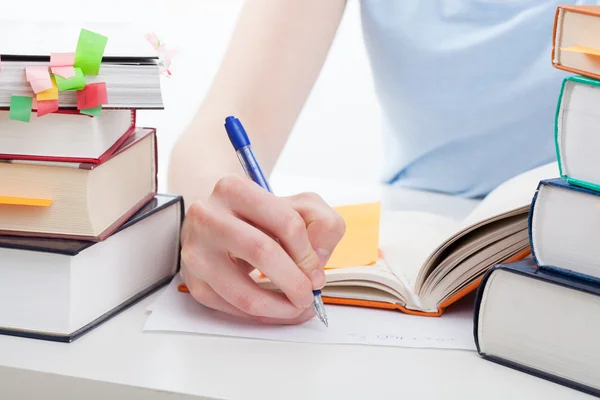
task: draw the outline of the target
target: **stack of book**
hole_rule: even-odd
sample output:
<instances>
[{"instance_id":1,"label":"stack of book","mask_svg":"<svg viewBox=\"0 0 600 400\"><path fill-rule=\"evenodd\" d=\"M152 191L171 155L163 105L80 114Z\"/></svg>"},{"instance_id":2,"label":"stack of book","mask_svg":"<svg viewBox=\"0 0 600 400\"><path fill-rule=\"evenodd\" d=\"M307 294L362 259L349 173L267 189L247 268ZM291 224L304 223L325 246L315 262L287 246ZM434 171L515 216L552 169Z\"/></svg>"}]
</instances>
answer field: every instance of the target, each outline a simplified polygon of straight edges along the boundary
<instances>
[{"instance_id":1,"label":"stack of book","mask_svg":"<svg viewBox=\"0 0 600 400\"><path fill-rule=\"evenodd\" d=\"M555 119L555 141L560 177L540 181L529 212L529 239L532 256L527 260L495 266L486 274L478 292L475 315L474 333L478 351L484 358L600 397L600 234L600 77L600 6L563 6L556 9L552 61L554 67L574 74L564 79L559 97Z\"/></svg>"},{"instance_id":2,"label":"stack of book","mask_svg":"<svg viewBox=\"0 0 600 400\"><path fill-rule=\"evenodd\" d=\"M141 109L162 109L159 61L151 46L141 37L140 46L148 46L151 52L111 55L108 37L83 28L72 53L21 53L1 54L0 85L0 230L0 333L19 336L67 342L74 340L167 282L176 274L179 266L179 234L184 210L182 197L157 194L157 146L156 129L136 126L136 110Z\"/></svg>"}]
</instances>

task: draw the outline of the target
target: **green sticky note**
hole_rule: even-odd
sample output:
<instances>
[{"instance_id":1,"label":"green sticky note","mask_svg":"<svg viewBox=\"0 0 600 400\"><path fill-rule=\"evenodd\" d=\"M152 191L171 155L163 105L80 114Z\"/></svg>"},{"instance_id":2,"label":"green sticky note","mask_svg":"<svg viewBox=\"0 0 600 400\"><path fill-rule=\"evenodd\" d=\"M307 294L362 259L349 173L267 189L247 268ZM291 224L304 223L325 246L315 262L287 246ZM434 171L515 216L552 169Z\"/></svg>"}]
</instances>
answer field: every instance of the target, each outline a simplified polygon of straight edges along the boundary
<instances>
[{"instance_id":1,"label":"green sticky note","mask_svg":"<svg viewBox=\"0 0 600 400\"><path fill-rule=\"evenodd\" d=\"M82 71L80 68L74 68L75 76L67 79L63 78L58 75L54 75L57 86L59 91L82 90L86 85L86 81Z\"/></svg>"},{"instance_id":2,"label":"green sticky note","mask_svg":"<svg viewBox=\"0 0 600 400\"><path fill-rule=\"evenodd\" d=\"M32 108L33 98L28 96L17 96L13 95L11 98L10 108L9 115L9 119L14 120L25 122L29 122L31 117L31 112Z\"/></svg>"},{"instance_id":3,"label":"green sticky note","mask_svg":"<svg viewBox=\"0 0 600 400\"><path fill-rule=\"evenodd\" d=\"M79 113L84 114L92 116L97 117L101 116L102 106L102 105L99 106L85 109L81 109Z\"/></svg>"},{"instance_id":4,"label":"green sticky note","mask_svg":"<svg viewBox=\"0 0 600 400\"><path fill-rule=\"evenodd\" d=\"M97 75L99 71L105 47L108 39L107 37L85 29L81 29L74 57L74 67L80 67L84 75Z\"/></svg>"}]
</instances>

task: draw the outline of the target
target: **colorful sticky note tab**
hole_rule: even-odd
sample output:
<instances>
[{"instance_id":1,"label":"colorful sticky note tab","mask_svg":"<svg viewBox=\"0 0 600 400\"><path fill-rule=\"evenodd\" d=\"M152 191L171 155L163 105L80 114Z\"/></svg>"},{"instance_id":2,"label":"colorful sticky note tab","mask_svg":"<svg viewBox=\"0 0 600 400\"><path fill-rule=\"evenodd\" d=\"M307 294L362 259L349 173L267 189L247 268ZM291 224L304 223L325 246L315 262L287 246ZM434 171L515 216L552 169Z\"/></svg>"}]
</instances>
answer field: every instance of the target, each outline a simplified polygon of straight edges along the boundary
<instances>
[{"instance_id":1,"label":"colorful sticky note tab","mask_svg":"<svg viewBox=\"0 0 600 400\"><path fill-rule=\"evenodd\" d=\"M51 76L52 88L49 89L41 92L37 93L36 97L37 101L56 100L58 100L59 95L56 80L54 76Z\"/></svg>"},{"instance_id":2,"label":"colorful sticky note tab","mask_svg":"<svg viewBox=\"0 0 600 400\"><path fill-rule=\"evenodd\" d=\"M37 104L37 117L40 117L44 115L58 111L59 107L59 105L58 100L46 100L42 101L38 101Z\"/></svg>"},{"instance_id":3,"label":"colorful sticky note tab","mask_svg":"<svg viewBox=\"0 0 600 400\"><path fill-rule=\"evenodd\" d=\"M600 50L584 46L571 46L569 47L561 48L562 51L573 52L583 53L588 55L599 56L600 56Z\"/></svg>"},{"instance_id":4,"label":"colorful sticky note tab","mask_svg":"<svg viewBox=\"0 0 600 400\"><path fill-rule=\"evenodd\" d=\"M44 66L26 66L26 79L30 84L34 93L38 93L52 88L52 83L48 69L48 67Z\"/></svg>"},{"instance_id":5,"label":"colorful sticky note tab","mask_svg":"<svg viewBox=\"0 0 600 400\"><path fill-rule=\"evenodd\" d=\"M32 97L26 96L18 96L12 95L11 100L9 114L9 119L19 121L25 122L29 122L31 117L32 103Z\"/></svg>"},{"instance_id":6,"label":"colorful sticky note tab","mask_svg":"<svg viewBox=\"0 0 600 400\"><path fill-rule=\"evenodd\" d=\"M325 267L327 269L332 269L356 266L363 266L375 264L379 257L379 237L381 206L379 202L343 206L334 208L337 213L344 219L346 226L345 234L334 250Z\"/></svg>"},{"instance_id":7,"label":"colorful sticky note tab","mask_svg":"<svg viewBox=\"0 0 600 400\"><path fill-rule=\"evenodd\" d=\"M55 76L56 83L59 91L82 90L86 85L86 81L82 71L80 68L74 68L75 72L75 76L71 78L66 79L56 75Z\"/></svg>"},{"instance_id":8,"label":"colorful sticky note tab","mask_svg":"<svg viewBox=\"0 0 600 400\"><path fill-rule=\"evenodd\" d=\"M56 67L73 66L74 64L74 53L51 53L50 58L50 66L52 67Z\"/></svg>"},{"instance_id":9,"label":"colorful sticky note tab","mask_svg":"<svg viewBox=\"0 0 600 400\"><path fill-rule=\"evenodd\" d=\"M16 197L4 196L0 196L0 204L9 205L15 205L38 206L47 207L52 204L53 200L47 199L30 198Z\"/></svg>"},{"instance_id":10,"label":"colorful sticky note tab","mask_svg":"<svg viewBox=\"0 0 600 400\"><path fill-rule=\"evenodd\" d=\"M86 85L83 89L77 92L77 109L84 109L93 108L108 103L107 96L106 84L104 82L95 83Z\"/></svg>"},{"instance_id":11,"label":"colorful sticky note tab","mask_svg":"<svg viewBox=\"0 0 600 400\"><path fill-rule=\"evenodd\" d=\"M103 55L108 38L102 35L85 29L81 29L79 38L77 43L74 60L74 66L80 68L85 75L97 75L99 71Z\"/></svg>"},{"instance_id":12,"label":"colorful sticky note tab","mask_svg":"<svg viewBox=\"0 0 600 400\"><path fill-rule=\"evenodd\" d=\"M102 108L101 104L100 106L85 109L81 109L80 112L81 114L85 114L90 116L97 117L101 116Z\"/></svg>"},{"instance_id":13,"label":"colorful sticky note tab","mask_svg":"<svg viewBox=\"0 0 600 400\"><path fill-rule=\"evenodd\" d=\"M70 66L61 66L59 67L51 67L51 69L52 73L61 77L67 79L71 78L75 76L75 72L74 67Z\"/></svg>"},{"instance_id":14,"label":"colorful sticky note tab","mask_svg":"<svg viewBox=\"0 0 600 400\"><path fill-rule=\"evenodd\" d=\"M51 53L50 60L50 65L52 73L66 79L71 78L75 76L75 72L73 67L74 61L74 53Z\"/></svg>"}]
</instances>

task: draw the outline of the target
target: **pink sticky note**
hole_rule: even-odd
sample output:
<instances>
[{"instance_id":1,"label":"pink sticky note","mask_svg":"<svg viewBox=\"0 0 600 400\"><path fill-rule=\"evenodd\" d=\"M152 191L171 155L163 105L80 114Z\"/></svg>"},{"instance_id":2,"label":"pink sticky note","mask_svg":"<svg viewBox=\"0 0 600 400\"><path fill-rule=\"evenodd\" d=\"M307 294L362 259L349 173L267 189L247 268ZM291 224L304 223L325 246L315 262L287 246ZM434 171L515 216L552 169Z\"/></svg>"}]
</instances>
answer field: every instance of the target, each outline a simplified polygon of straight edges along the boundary
<instances>
[{"instance_id":1,"label":"pink sticky note","mask_svg":"<svg viewBox=\"0 0 600 400\"><path fill-rule=\"evenodd\" d=\"M77 109L84 109L93 108L98 106L103 105L108 103L107 96L106 84L103 82L86 85L82 90L77 91Z\"/></svg>"},{"instance_id":2,"label":"pink sticky note","mask_svg":"<svg viewBox=\"0 0 600 400\"><path fill-rule=\"evenodd\" d=\"M37 94L38 93L52 88L52 85L51 80L45 81L47 80L32 80L29 82L32 88L33 92Z\"/></svg>"},{"instance_id":3,"label":"pink sticky note","mask_svg":"<svg viewBox=\"0 0 600 400\"><path fill-rule=\"evenodd\" d=\"M26 66L26 79L30 84L34 93L38 93L52 88L52 81L49 74L48 67L44 66Z\"/></svg>"},{"instance_id":4,"label":"pink sticky note","mask_svg":"<svg viewBox=\"0 0 600 400\"><path fill-rule=\"evenodd\" d=\"M50 60L50 66L53 67L58 67L73 66L74 64L74 53L51 53Z\"/></svg>"},{"instance_id":5,"label":"pink sticky note","mask_svg":"<svg viewBox=\"0 0 600 400\"><path fill-rule=\"evenodd\" d=\"M40 117L44 115L58 111L59 107L59 105L58 100L46 100L42 101L38 101L37 104L37 117Z\"/></svg>"},{"instance_id":6,"label":"pink sticky note","mask_svg":"<svg viewBox=\"0 0 600 400\"><path fill-rule=\"evenodd\" d=\"M57 67L51 67L52 73L61 77L67 79L71 78L75 76L75 71L73 67L71 66L61 66Z\"/></svg>"}]
</instances>

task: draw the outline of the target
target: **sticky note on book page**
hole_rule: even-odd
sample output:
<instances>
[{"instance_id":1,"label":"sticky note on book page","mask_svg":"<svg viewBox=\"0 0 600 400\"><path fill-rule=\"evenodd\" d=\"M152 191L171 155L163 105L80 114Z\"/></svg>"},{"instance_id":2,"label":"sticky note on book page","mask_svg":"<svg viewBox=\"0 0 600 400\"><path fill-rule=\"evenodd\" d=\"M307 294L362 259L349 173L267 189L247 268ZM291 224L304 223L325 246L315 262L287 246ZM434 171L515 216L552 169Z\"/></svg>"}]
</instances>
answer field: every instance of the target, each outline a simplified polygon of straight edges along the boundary
<instances>
[{"instance_id":1,"label":"sticky note on book page","mask_svg":"<svg viewBox=\"0 0 600 400\"><path fill-rule=\"evenodd\" d=\"M30 122L33 99L32 97L24 96L17 96L13 95L11 98L9 113L9 119L19 121L26 122Z\"/></svg>"},{"instance_id":2,"label":"sticky note on book page","mask_svg":"<svg viewBox=\"0 0 600 400\"><path fill-rule=\"evenodd\" d=\"M103 55L108 39L107 37L102 35L85 29L81 29L76 48L74 59L74 66L80 68L85 75L98 75Z\"/></svg>"},{"instance_id":3,"label":"sticky note on book page","mask_svg":"<svg viewBox=\"0 0 600 400\"><path fill-rule=\"evenodd\" d=\"M584 46L571 46L569 47L561 48L562 51L572 52L583 53L588 55L599 56L600 56L600 50Z\"/></svg>"},{"instance_id":4,"label":"sticky note on book page","mask_svg":"<svg viewBox=\"0 0 600 400\"><path fill-rule=\"evenodd\" d=\"M84 74L80 68L74 68L75 72L75 76L71 78L66 79L56 75L55 76L56 83L59 91L63 91L80 90L86 86L86 82Z\"/></svg>"},{"instance_id":5,"label":"sticky note on book page","mask_svg":"<svg viewBox=\"0 0 600 400\"><path fill-rule=\"evenodd\" d=\"M346 226L345 234L334 250L325 268L332 269L356 266L363 266L375 264L379 257L379 238L381 207L380 202L358 204L335 207L335 211L344 219Z\"/></svg>"},{"instance_id":6,"label":"sticky note on book page","mask_svg":"<svg viewBox=\"0 0 600 400\"><path fill-rule=\"evenodd\" d=\"M103 81L98 83L95 83L86 85L83 89L77 92L77 108L81 110L81 109L85 109L94 108L108 103L107 96L107 92L106 85Z\"/></svg>"},{"instance_id":7,"label":"sticky note on book page","mask_svg":"<svg viewBox=\"0 0 600 400\"><path fill-rule=\"evenodd\" d=\"M27 198L20 197L0 196L0 205L15 205L30 206L47 207L51 205L53 201L49 199Z\"/></svg>"},{"instance_id":8,"label":"sticky note on book page","mask_svg":"<svg viewBox=\"0 0 600 400\"><path fill-rule=\"evenodd\" d=\"M52 89L51 87L50 89L37 93L36 96L36 100L39 101L58 100L59 96L59 93L56 81L54 76L51 76Z\"/></svg>"},{"instance_id":9,"label":"sticky note on book page","mask_svg":"<svg viewBox=\"0 0 600 400\"><path fill-rule=\"evenodd\" d=\"M26 66L25 73L26 71L26 79L30 84L34 93L38 93L52 88L52 83L48 67L44 66Z\"/></svg>"},{"instance_id":10,"label":"sticky note on book page","mask_svg":"<svg viewBox=\"0 0 600 400\"><path fill-rule=\"evenodd\" d=\"M51 53L50 60L50 65L52 73L66 79L71 78L75 76L74 63L74 53Z\"/></svg>"}]
</instances>

